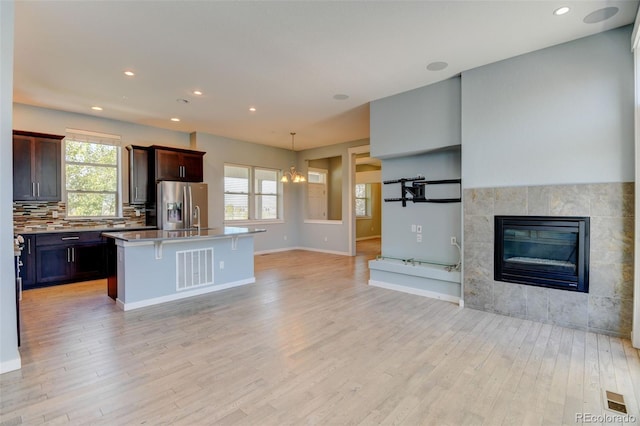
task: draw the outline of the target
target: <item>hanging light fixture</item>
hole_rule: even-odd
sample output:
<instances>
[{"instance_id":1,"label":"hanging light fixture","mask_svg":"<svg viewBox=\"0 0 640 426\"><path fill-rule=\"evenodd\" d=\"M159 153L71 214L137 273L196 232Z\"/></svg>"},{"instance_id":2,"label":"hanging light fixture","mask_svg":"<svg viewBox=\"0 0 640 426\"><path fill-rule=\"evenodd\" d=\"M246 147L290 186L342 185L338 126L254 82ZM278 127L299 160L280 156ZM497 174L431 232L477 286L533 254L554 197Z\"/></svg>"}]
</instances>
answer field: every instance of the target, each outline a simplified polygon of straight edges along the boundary
<instances>
[{"instance_id":1,"label":"hanging light fixture","mask_svg":"<svg viewBox=\"0 0 640 426\"><path fill-rule=\"evenodd\" d=\"M306 182L306 179L304 175L296 171L295 166L291 166L289 172L284 172L280 181L284 183L292 182L295 183L299 183ZM295 152L294 147L294 140L295 132L291 132L292 140L292 151Z\"/></svg>"}]
</instances>

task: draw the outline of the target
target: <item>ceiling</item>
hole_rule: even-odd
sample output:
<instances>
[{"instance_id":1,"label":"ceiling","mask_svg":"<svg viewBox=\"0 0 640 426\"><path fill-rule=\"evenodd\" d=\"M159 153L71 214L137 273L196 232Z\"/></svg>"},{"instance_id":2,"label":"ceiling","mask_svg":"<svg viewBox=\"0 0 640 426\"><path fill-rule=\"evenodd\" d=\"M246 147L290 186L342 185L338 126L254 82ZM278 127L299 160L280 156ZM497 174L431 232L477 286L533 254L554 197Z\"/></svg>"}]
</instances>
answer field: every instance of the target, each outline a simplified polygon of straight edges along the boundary
<instances>
[{"instance_id":1,"label":"ceiling","mask_svg":"<svg viewBox=\"0 0 640 426\"><path fill-rule=\"evenodd\" d=\"M201 132L291 149L291 132L296 132L294 149L299 150L369 137L369 102L455 76L468 69L629 24L635 20L639 0L573 1L550 0L470 1L299 1L15 1L14 102L97 116L185 132ZM600 22L597 14L583 20L595 10L618 7L616 15ZM433 62L447 62L447 68L434 71L426 69ZM552 13L560 6L569 6L571 11L559 17ZM124 70L135 71L135 77L125 77ZM335 99L334 95L348 95L348 99ZM102 111L92 111L91 106L103 107Z\"/></svg>"}]
</instances>

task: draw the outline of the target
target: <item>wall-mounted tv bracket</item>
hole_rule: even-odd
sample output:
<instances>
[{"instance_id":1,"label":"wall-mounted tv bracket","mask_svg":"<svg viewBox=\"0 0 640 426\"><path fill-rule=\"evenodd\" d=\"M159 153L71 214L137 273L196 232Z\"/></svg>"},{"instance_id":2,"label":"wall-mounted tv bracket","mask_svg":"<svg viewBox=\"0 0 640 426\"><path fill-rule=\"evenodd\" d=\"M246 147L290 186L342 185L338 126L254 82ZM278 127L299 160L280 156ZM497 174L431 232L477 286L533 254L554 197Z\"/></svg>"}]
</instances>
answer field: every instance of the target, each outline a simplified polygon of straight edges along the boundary
<instances>
[{"instance_id":1,"label":"wall-mounted tv bracket","mask_svg":"<svg viewBox=\"0 0 640 426\"><path fill-rule=\"evenodd\" d=\"M404 178L393 180L389 180L382 182L385 184L390 184L401 183L401 198L385 198L384 202L402 202L403 207L406 207L407 200L416 203L448 203L461 202L461 179L429 180L425 180L423 176L419 176L414 178ZM455 198L426 198L426 185L437 185L440 184L459 184L459 197ZM406 185L409 181L412 185Z\"/></svg>"}]
</instances>

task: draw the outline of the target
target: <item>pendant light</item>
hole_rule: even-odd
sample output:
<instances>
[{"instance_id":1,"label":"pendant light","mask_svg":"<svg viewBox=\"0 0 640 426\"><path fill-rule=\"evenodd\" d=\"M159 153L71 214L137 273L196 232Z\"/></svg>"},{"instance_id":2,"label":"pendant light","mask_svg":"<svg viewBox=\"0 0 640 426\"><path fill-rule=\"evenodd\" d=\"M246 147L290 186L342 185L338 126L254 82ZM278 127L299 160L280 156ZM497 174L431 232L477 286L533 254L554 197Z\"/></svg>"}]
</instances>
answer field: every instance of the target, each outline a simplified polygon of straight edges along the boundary
<instances>
[{"instance_id":1,"label":"pendant light","mask_svg":"<svg viewBox=\"0 0 640 426\"><path fill-rule=\"evenodd\" d=\"M283 173L282 177L280 181L284 183L292 182L295 183L302 183L307 181L303 174L297 172L295 166L291 166L289 171ZM292 146L291 150L295 152L294 147L294 140L295 132L291 132L292 140Z\"/></svg>"}]
</instances>

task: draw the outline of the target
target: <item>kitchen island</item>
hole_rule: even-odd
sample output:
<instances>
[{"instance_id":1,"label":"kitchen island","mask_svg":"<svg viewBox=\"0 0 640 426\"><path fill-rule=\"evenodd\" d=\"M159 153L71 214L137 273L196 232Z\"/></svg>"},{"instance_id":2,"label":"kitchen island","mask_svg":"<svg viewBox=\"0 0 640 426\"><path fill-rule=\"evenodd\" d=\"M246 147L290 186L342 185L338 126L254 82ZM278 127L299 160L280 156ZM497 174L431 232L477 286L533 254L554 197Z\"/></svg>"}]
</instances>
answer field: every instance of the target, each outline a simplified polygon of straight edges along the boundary
<instances>
[{"instance_id":1,"label":"kitchen island","mask_svg":"<svg viewBox=\"0 0 640 426\"><path fill-rule=\"evenodd\" d=\"M254 271L254 251L253 236L266 230L262 229L230 227L195 230L148 230L125 232L104 232L102 236L115 240L116 275L110 278L111 295L115 298L118 306L125 311L153 305L255 282Z\"/></svg>"}]
</instances>

